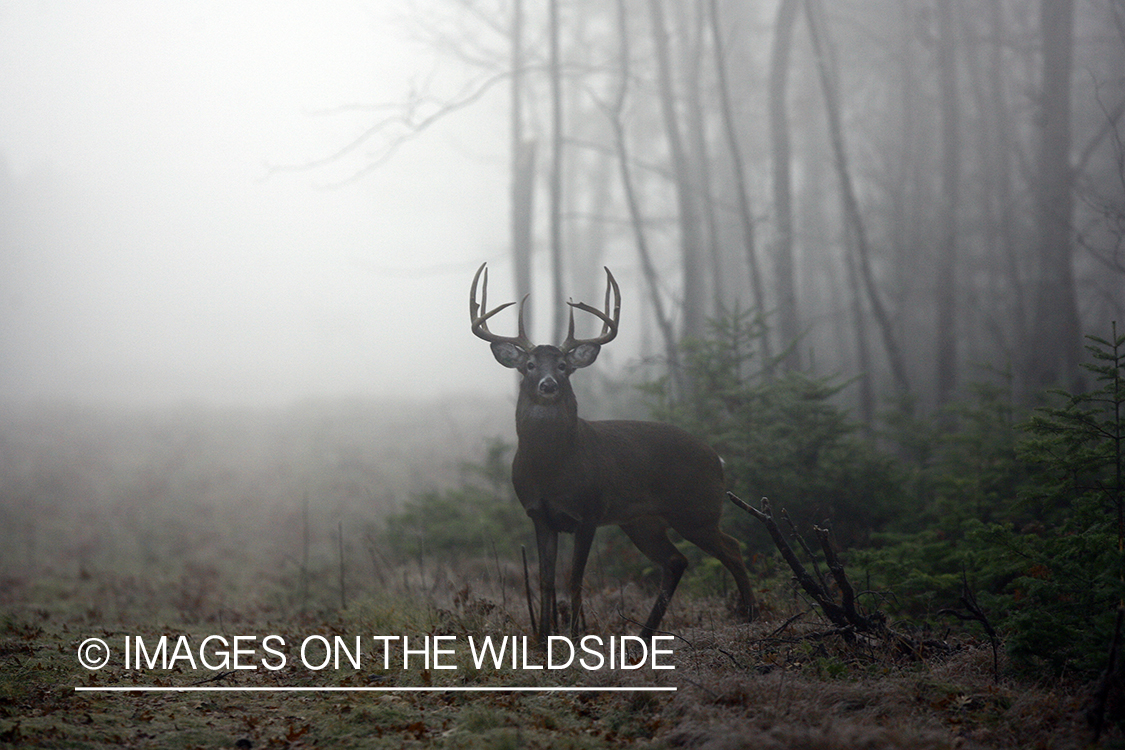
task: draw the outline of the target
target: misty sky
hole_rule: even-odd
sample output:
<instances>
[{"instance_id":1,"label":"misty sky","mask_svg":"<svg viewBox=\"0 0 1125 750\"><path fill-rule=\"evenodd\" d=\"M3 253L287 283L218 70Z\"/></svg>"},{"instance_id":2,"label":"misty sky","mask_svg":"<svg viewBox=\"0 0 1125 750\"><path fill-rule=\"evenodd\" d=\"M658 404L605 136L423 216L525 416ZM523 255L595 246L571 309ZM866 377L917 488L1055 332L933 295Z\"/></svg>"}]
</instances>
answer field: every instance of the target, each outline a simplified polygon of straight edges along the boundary
<instances>
[{"instance_id":1,"label":"misty sky","mask_svg":"<svg viewBox=\"0 0 1125 750\"><path fill-rule=\"evenodd\" d=\"M379 155L379 140L336 164L318 169L276 172L269 166L303 164L329 155L381 115L374 111L338 110L342 105L396 102L427 79L454 85L465 73L412 37L397 2L347 0L173 3L0 0L0 254L0 399L177 403L183 401L277 403L308 397L407 395L415 398L486 387L502 393L512 385L467 325L467 286L478 263L489 258L506 280L507 192L503 90L405 145L388 163L357 182L327 188ZM496 300L510 286L497 283Z\"/></svg>"}]
</instances>

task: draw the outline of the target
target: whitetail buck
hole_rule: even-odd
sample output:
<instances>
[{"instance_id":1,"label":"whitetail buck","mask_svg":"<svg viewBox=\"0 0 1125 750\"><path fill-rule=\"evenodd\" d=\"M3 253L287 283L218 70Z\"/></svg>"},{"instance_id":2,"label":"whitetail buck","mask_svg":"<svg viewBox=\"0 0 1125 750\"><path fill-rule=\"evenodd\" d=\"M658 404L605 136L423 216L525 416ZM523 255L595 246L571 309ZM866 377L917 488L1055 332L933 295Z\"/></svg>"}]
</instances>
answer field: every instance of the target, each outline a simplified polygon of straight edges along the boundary
<instances>
[{"instance_id":1,"label":"whitetail buck","mask_svg":"<svg viewBox=\"0 0 1125 750\"><path fill-rule=\"evenodd\" d=\"M661 571L660 591L641 634L649 638L658 626L688 562L666 535L669 527L720 561L735 578L745 616L754 616L755 602L738 542L720 530L719 522L726 499L722 463L715 451L696 437L673 425L640 421L586 421L578 417L576 397L568 379L577 369L593 364L602 346L616 337L620 315L620 289L608 268L604 312L583 303L571 303L568 338L559 346L533 344L525 334L521 300L517 337L500 336L489 331L487 321L514 302L487 310L487 271L483 263L471 283L470 310L473 334L489 342L497 362L522 374L516 410L517 447L511 473L517 497L534 523L539 557L541 602L537 636L542 644L555 628L555 573L559 532L575 534L570 584L570 635L576 635L581 615L582 579L597 526L617 525ZM588 339L574 338L574 307L602 320L601 335ZM483 272L485 278L478 306L477 288Z\"/></svg>"}]
</instances>

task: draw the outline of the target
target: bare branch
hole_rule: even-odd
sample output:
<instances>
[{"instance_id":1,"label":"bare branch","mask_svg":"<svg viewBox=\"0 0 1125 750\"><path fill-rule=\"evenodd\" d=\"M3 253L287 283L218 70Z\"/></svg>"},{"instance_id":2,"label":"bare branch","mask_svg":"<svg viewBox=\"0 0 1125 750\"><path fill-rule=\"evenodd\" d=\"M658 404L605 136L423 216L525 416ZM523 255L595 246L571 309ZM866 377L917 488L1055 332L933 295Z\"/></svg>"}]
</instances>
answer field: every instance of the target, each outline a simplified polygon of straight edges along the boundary
<instances>
[{"instance_id":1,"label":"bare branch","mask_svg":"<svg viewBox=\"0 0 1125 750\"><path fill-rule=\"evenodd\" d=\"M270 173L313 170L337 162L377 137L395 128L404 131L394 135L390 135L379 156L362 168L346 178L330 185L336 187L353 182L369 174L391 158L404 144L416 137L436 123L478 101L496 85L508 79L511 72L505 71L493 75L480 82L469 84L450 101L442 103L429 96L414 95L398 107L399 111L374 123L346 144L327 156L297 165L275 165L270 167ZM386 109L395 105L372 105L378 109ZM426 114L421 111L437 106ZM357 109L363 105L351 105Z\"/></svg>"}]
</instances>

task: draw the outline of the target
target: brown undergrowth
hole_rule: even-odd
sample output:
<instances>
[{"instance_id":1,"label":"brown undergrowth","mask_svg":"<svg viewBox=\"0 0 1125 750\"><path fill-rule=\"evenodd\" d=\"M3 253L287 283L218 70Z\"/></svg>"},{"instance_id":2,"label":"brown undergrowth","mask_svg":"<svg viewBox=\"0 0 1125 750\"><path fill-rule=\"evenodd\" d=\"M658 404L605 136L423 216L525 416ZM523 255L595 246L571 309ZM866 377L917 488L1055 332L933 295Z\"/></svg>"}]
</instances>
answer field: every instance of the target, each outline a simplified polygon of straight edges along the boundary
<instances>
[{"instance_id":1,"label":"brown undergrowth","mask_svg":"<svg viewBox=\"0 0 1125 750\"><path fill-rule=\"evenodd\" d=\"M1029 684L1005 672L994 681L990 645L964 630L942 634L950 648L943 655L910 660L887 649L825 634L831 629L797 599L764 592L765 615L752 625L734 622L724 599L684 593L674 601L665 623L674 670L475 669L463 647L451 659L458 669L390 668L370 662L315 671L291 662L282 670L209 670L180 663L172 670L124 669L119 659L94 673L77 664L77 647L90 636L116 644L127 635L154 639L186 635L196 643L209 634L276 634L292 645L313 634L328 638L381 635L476 637L529 636L526 606L510 582L502 591L484 563L441 572L386 575L393 585L355 597L344 610L324 607L299 613L276 597L229 590L213 608L181 616L177 586L148 585L87 571L81 576L43 575L7 589L0 614L0 746L66 747L439 748L825 748L1060 748L1089 746L1091 735L1082 718L1088 687L1066 683ZM676 692L530 692L128 693L76 693L75 686L165 685L386 687L676 687ZM587 630L604 638L637 632L632 621L651 599L633 584L590 591ZM261 574L257 589L286 585ZM1119 734L1102 737L1103 747L1121 743Z\"/></svg>"}]
</instances>

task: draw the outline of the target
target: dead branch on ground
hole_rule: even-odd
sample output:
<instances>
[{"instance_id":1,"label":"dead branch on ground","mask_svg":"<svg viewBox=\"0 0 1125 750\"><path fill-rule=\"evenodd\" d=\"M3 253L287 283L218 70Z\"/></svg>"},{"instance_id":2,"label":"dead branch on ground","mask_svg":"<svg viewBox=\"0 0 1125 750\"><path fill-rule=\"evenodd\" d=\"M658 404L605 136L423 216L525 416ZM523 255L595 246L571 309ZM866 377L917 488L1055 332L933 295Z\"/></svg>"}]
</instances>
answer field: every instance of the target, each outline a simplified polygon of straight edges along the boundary
<instances>
[{"instance_id":1,"label":"dead branch on ground","mask_svg":"<svg viewBox=\"0 0 1125 750\"><path fill-rule=\"evenodd\" d=\"M839 635L847 642L854 643L860 634L866 642L874 641L889 646L897 653L916 659L921 658L925 649L948 651L948 644L936 641L917 641L888 627L886 614L878 610L869 613L861 612L857 606L855 590L847 576L845 568L832 544L828 530L814 526L814 531L830 574L840 593L840 602L829 592L827 583L823 576L810 574L783 535L774 517L768 499L762 498L762 510L755 508L728 491L728 498L736 505L763 523L801 588L813 599L833 626L827 635ZM813 551L798 537L799 542L813 561Z\"/></svg>"}]
</instances>

